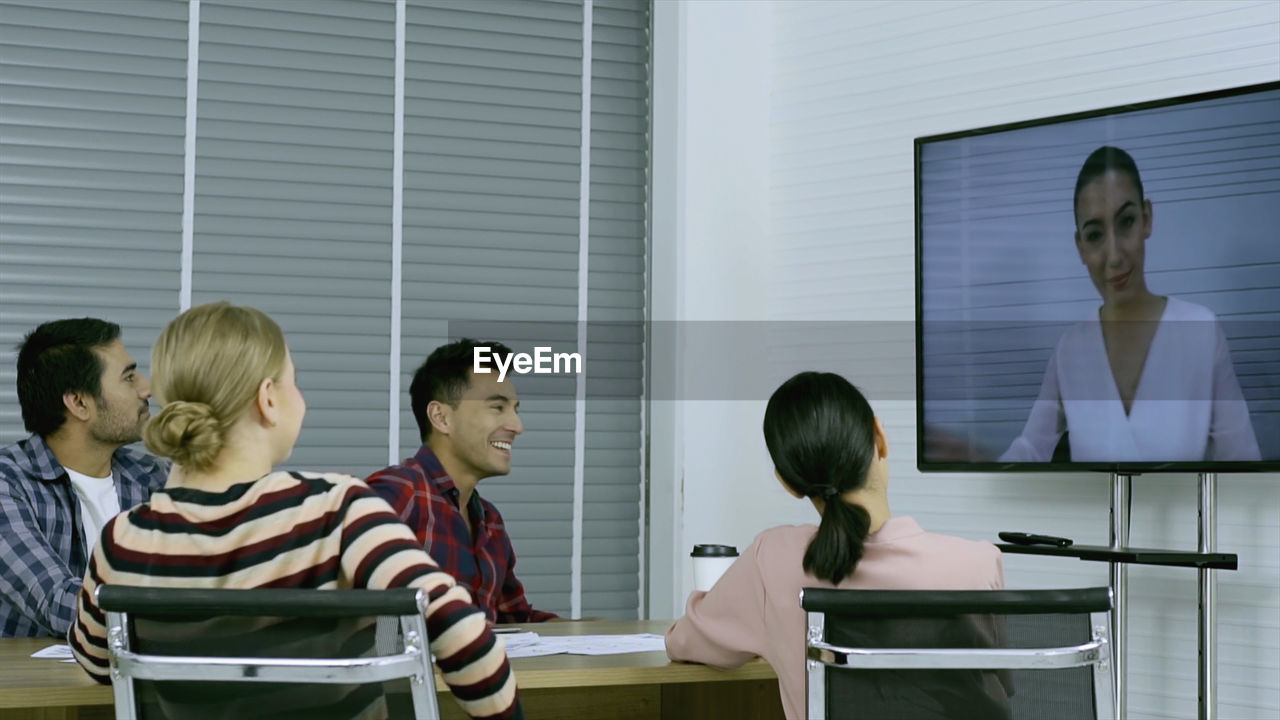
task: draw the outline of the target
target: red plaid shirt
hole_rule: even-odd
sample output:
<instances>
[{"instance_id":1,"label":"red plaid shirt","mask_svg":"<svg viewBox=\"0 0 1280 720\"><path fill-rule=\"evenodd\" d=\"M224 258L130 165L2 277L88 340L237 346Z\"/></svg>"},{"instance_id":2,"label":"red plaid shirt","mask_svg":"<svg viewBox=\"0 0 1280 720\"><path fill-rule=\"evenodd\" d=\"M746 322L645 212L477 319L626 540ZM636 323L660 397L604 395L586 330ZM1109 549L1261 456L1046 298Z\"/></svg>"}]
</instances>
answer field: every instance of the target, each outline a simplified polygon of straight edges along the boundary
<instances>
[{"instance_id":1,"label":"red plaid shirt","mask_svg":"<svg viewBox=\"0 0 1280 720\"><path fill-rule=\"evenodd\" d=\"M470 533L459 505L460 492L430 448L424 444L413 458L371 474L365 482L390 504L399 517L416 535L432 558L471 592L475 603L484 610L489 620L497 623L540 622L558 617L554 614L533 609L526 598L523 586L514 573L516 557L501 516L494 505L473 492L467 509L475 534Z\"/></svg>"}]
</instances>

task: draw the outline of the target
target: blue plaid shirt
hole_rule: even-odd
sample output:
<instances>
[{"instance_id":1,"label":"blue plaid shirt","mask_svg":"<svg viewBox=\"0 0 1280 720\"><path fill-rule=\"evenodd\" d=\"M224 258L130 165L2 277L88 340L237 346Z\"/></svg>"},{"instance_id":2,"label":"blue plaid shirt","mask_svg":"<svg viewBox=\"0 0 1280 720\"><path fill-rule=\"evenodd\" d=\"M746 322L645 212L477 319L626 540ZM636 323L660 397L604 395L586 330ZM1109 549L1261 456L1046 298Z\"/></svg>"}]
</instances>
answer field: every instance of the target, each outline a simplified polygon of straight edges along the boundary
<instances>
[{"instance_id":1,"label":"blue plaid shirt","mask_svg":"<svg viewBox=\"0 0 1280 720\"><path fill-rule=\"evenodd\" d=\"M65 636L74 620L77 594L81 586L88 558L78 501L67 474L42 438L35 435L0 449L0 637ZM152 491L163 486L168 474L167 463L128 448L119 448L112 457L112 469L121 510L146 502Z\"/></svg>"}]
</instances>

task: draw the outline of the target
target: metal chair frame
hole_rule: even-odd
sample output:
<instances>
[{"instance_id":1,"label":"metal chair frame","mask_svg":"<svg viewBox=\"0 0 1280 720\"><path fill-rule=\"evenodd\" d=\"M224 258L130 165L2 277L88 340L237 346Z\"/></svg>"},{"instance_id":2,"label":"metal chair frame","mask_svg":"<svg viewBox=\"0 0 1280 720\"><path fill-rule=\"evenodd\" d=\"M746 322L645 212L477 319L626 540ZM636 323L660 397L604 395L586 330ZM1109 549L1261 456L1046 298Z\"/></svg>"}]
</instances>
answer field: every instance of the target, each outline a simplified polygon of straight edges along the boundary
<instances>
[{"instance_id":1,"label":"metal chair frame","mask_svg":"<svg viewBox=\"0 0 1280 720\"><path fill-rule=\"evenodd\" d=\"M985 591L898 591L805 589L800 592L801 605L807 612L806 657L807 719L827 720L825 667L847 670L880 669L1051 670L1094 665L1095 717L1099 720L1114 720L1113 707L1114 686L1110 667L1110 611L1114 599L1110 587L1073 590ZM1088 610L1092 631L1090 641L1068 646L1028 648L863 648L835 646L825 641L827 611L810 609L828 604L836 592L858 598L856 613L859 617L947 616L969 614L1018 614L1081 613ZM931 608L928 597L943 600ZM914 605L911 611L902 610L906 605Z\"/></svg>"},{"instance_id":2,"label":"metal chair frame","mask_svg":"<svg viewBox=\"0 0 1280 720\"><path fill-rule=\"evenodd\" d=\"M408 678L415 716L419 720L435 720L440 718L425 619L427 596L423 590L401 589L380 591L360 590L197 590L145 588L105 585L96 589L97 602L107 616L108 650L116 717L122 720L136 720L139 714L134 680L165 681L210 681L327 684L361 684ZM152 655L130 650L131 617L136 616L238 616L340 618L379 617L380 631L387 626L381 619L395 617L403 638L403 650L388 653L385 642L378 641L377 656L352 658L224 657Z\"/></svg>"}]
</instances>

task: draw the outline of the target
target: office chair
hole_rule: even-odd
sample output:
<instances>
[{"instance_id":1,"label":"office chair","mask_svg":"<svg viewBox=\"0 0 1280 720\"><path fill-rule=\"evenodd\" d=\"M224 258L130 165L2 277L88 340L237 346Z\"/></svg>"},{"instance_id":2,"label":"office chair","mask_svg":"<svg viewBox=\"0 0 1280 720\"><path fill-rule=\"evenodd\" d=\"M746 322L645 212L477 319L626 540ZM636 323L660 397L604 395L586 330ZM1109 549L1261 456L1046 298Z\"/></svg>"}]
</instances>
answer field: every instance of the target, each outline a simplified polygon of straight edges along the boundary
<instances>
[{"instance_id":1,"label":"office chair","mask_svg":"<svg viewBox=\"0 0 1280 720\"><path fill-rule=\"evenodd\" d=\"M235 718L343 718L412 717L422 720L439 719L425 619L426 594L419 590L312 590L308 589L218 590L154 588L105 585L96 590L97 603L107 617L108 649L116 717L120 720Z\"/></svg>"},{"instance_id":2,"label":"office chair","mask_svg":"<svg viewBox=\"0 0 1280 720\"><path fill-rule=\"evenodd\" d=\"M1109 612L1113 599L1109 588L1009 591L887 591L804 588L799 601L808 614L806 645L807 713L809 720L852 718L863 720L1090 720L1113 717L1113 680L1109 665Z\"/></svg>"}]
</instances>

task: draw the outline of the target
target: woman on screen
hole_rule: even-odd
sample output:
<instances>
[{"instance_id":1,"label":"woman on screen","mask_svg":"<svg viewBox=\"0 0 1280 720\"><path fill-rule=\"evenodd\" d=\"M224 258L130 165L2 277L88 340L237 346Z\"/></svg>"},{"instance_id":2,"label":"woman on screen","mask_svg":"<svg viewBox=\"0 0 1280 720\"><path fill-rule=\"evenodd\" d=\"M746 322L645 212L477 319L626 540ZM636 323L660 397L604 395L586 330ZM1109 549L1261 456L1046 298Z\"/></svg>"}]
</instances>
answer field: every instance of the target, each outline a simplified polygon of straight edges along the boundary
<instances>
[{"instance_id":1,"label":"woman on screen","mask_svg":"<svg viewBox=\"0 0 1280 720\"><path fill-rule=\"evenodd\" d=\"M665 634L670 658L734 668L760 655L769 662L778 676L783 707L789 720L806 718L804 632L807 617L797 601L802 587L825 587L873 589L1003 589L1001 552L993 544L928 533L910 516L891 516L887 499L888 449L885 433L864 396L843 377L829 373L804 372L786 381L770 398L764 416L764 436L779 481L791 496L810 501L821 517L819 525L782 526L763 531L708 592L694 591L688 600L685 613ZM917 688L921 695L899 695L895 701L922 701L914 717L935 717L922 711L924 705L938 706L940 718L972 717L993 720L1008 716L1007 692L997 672L975 672L953 680ZM994 624L978 625L975 641L987 647L999 644ZM954 703L939 705L939 698L951 698Z\"/></svg>"},{"instance_id":2,"label":"woman on screen","mask_svg":"<svg viewBox=\"0 0 1280 720\"><path fill-rule=\"evenodd\" d=\"M220 302L194 307L170 322L158 338L152 353L153 390L164 407L146 426L144 437L148 449L175 462L170 479L148 502L121 513L108 522L88 564L69 641L77 660L97 681L110 682L105 619L94 598L98 585L118 583L151 587L373 589L408 587L428 591L426 614L430 648L463 711L475 717L523 717L503 643L494 634L467 591L437 565L388 505L359 479L339 474L276 471L272 468L290 457L307 410L281 328L261 311ZM350 711L345 718L385 715L382 695L355 691L336 700L323 693L308 699L315 707L289 705L297 695L243 698L234 717L302 716L309 710L330 717L340 714L329 702Z\"/></svg>"},{"instance_id":3,"label":"woman on screen","mask_svg":"<svg viewBox=\"0 0 1280 720\"><path fill-rule=\"evenodd\" d=\"M1121 149L1104 145L1091 153L1078 174L1074 195L1075 245L1102 300L1096 319L1079 323L1066 332L1050 357L1042 385L1023 430L999 460L1011 462L1048 462L1066 432L1071 461L1138 462L1259 461L1259 448L1222 331L1211 309L1172 297L1156 295L1148 289L1144 269L1146 243L1152 233L1153 213L1133 157Z\"/></svg>"}]
</instances>

